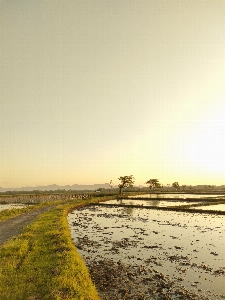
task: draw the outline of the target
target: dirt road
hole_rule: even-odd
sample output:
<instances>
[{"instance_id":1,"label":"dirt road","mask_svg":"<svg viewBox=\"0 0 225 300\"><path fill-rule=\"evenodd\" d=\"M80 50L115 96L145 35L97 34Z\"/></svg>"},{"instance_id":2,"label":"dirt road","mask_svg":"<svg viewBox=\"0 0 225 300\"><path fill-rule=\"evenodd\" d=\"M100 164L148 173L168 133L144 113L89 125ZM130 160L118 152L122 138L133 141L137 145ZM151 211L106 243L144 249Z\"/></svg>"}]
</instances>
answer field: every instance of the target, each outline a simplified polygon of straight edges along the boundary
<instances>
[{"instance_id":1,"label":"dirt road","mask_svg":"<svg viewBox=\"0 0 225 300\"><path fill-rule=\"evenodd\" d=\"M8 219L4 221L0 222L0 246L4 244L7 240L14 236L15 236L19 235L22 231L23 227L27 226L28 225L35 220L37 216L53 208L55 206L50 206L46 207L43 207L39 209L31 211L27 213Z\"/></svg>"}]
</instances>

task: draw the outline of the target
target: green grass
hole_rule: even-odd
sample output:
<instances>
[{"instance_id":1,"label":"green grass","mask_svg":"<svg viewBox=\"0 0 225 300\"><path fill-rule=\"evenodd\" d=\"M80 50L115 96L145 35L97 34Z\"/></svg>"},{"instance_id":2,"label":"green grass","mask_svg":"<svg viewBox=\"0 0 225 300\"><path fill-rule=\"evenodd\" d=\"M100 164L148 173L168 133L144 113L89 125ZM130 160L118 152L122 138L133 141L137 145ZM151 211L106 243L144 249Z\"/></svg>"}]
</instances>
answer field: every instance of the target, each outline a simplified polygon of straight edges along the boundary
<instances>
[{"instance_id":1,"label":"green grass","mask_svg":"<svg viewBox=\"0 0 225 300\"><path fill-rule=\"evenodd\" d=\"M96 300L100 298L91 280L87 269L82 259L76 249L71 239L69 227L67 221L67 215L70 210L77 206L100 200L100 199L92 200L86 200L68 201L58 205L53 209L39 216L35 221L24 229L23 233L16 238L12 239L0 247L0 299L9 300L49 300L53 299L57 300L64 299Z\"/></svg>"},{"instance_id":2,"label":"green grass","mask_svg":"<svg viewBox=\"0 0 225 300\"><path fill-rule=\"evenodd\" d=\"M54 205L65 203L65 200L57 200L53 201L44 203L36 204L29 204L25 207L21 208L8 209L1 211L0 212L0 221L1 221L17 216L35 209L37 209L45 206Z\"/></svg>"},{"instance_id":3,"label":"green grass","mask_svg":"<svg viewBox=\"0 0 225 300\"><path fill-rule=\"evenodd\" d=\"M25 213L37 208L41 207L41 205L29 205L29 206L22 208L15 209L17 208L11 209L7 209L0 212L0 221L6 220L6 219L14 217L23 213Z\"/></svg>"}]
</instances>

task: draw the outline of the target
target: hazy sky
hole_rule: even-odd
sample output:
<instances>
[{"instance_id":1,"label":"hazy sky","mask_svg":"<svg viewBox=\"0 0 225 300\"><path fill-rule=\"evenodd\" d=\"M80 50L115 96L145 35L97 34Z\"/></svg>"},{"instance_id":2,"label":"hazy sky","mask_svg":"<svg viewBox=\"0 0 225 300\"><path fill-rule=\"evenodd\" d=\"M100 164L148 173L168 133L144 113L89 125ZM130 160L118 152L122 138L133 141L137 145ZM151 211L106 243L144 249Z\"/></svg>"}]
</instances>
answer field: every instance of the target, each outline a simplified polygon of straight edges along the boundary
<instances>
[{"instance_id":1,"label":"hazy sky","mask_svg":"<svg viewBox=\"0 0 225 300\"><path fill-rule=\"evenodd\" d=\"M63 0L9 0L1 2L0 12L1 22L1 76L0 97L0 187L15 187L54 184L91 184L108 182L112 179L114 184L118 184L118 176L134 174L137 185L143 185L149 178L157 178L160 182L165 184L177 181L181 184L225 184L225 1L173 0Z\"/></svg>"}]
</instances>

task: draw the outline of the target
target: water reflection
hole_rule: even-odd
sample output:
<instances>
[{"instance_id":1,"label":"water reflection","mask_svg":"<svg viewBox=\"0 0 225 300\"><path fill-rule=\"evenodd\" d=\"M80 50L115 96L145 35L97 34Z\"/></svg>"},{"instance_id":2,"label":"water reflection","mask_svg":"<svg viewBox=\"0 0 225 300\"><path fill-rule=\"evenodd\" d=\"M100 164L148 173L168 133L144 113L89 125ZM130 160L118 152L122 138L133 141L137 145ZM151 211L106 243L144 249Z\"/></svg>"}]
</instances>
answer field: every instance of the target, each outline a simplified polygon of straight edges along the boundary
<instances>
[{"instance_id":1,"label":"water reflection","mask_svg":"<svg viewBox=\"0 0 225 300\"><path fill-rule=\"evenodd\" d=\"M225 241L224 237L225 231L225 216L164 211L157 211L141 208L109 207L105 207L95 206L79 209L68 215L68 220L71 230L71 234L75 244L78 248L80 253L88 265L92 263L107 257L116 263L120 261L131 266L138 266L145 269L149 278L154 274L161 274L171 282L171 290L179 285L179 290L194 291L198 295L195 299L199 299L204 295L213 300L220 299L219 294L225 294L224 278L225 274ZM178 294L172 299L180 299ZM139 276L145 276L141 272Z\"/></svg>"},{"instance_id":2,"label":"water reflection","mask_svg":"<svg viewBox=\"0 0 225 300\"><path fill-rule=\"evenodd\" d=\"M193 209L209 210L218 211L225 211L225 204L216 204L212 205L204 206L193 207Z\"/></svg>"},{"instance_id":3,"label":"water reflection","mask_svg":"<svg viewBox=\"0 0 225 300\"><path fill-rule=\"evenodd\" d=\"M152 193L150 194L143 194L139 195L129 196L129 198L165 198L169 199L176 198L184 199L191 198L201 199L208 198L221 199L225 198L225 197L224 193L223 195L210 194L212 195L206 194L192 194L180 193L166 194Z\"/></svg>"},{"instance_id":4,"label":"water reflection","mask_svg":"<svg viewBox=\"0 0 225 300\"><path fill-rule=\"evenodd\" d=\"M145 204L149 203L149 205L154 206L160 206L160 201L158 200L151 200L147 202L146 200Z\"/></svg>"},{"instance_id":5,"label":"water reflection","mask_svg":"<svg viewBox=\"0 0 225 300\"><path fill-rule=\"evenodd\" d=\"M173 200L174 199L166 200L141 200L125 199L121 199L119 200L111 200L104 202L99 202L100 204L115 205L141 206L167 207L172 206L191 205L198 204L202 202L197 202L181 201ZM204 202L201 203L205 204L204 203Z\"/></svg>"},{"instance_id":6,"label":"water reflection","mask_svg":"<svg viewBox=\"0 0 225 300\"><path fill-rule=\"evenodd\" d=\"M7 210L7 209L22 208L26 207L26 205L22 204L0 204L0 211Z\"/></svg>"},{"instance_id":7,"label":"water reflection","mask_svg":"<svg viewBox=\"0 0 225 300\"><path fill-rule=\"evenodd\" d=\"M124 213L129 215L133 215L134 213L134 208L130 207L124 207L123 209L122 207L122 211L123 215Z\"/></svg>"}]
</instances>

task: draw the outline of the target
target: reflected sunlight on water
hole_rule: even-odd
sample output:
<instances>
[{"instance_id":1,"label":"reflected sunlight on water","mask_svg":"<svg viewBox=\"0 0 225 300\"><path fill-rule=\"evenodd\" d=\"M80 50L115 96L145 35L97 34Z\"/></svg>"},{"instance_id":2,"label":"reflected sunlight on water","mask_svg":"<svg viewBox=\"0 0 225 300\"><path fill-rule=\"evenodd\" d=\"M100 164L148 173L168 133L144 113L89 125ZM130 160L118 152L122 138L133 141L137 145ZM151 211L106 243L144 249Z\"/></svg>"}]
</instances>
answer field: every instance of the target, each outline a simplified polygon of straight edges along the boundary
<instances>
[{"instance_id":1,"label":"reflected sunlight on water","mask_svg":"<svg viewBox=\"0 0 225 300\"><path fill-rule=\"evenodd\" d=\"M169 200L171 201L155 200L136 200L123 199L119 200L111 200L104 202L99 202L101 205L101 203L113 205L131 205L148 206L167 207L172 206L189 205L198 204L201 202L195 202L181 201Z\"/></svg>"},{"instance_id":2,"label":"reflected sunlight on water","mask_svg":"<svg viewBox=\"0 0 225 300\"><path fill-rule=\"evenodd\" d=\"M22 204L0 204L0 211L6 210L7 209L22 208L26 207L26 205Z\"/></svg>"},{"instance_id":3,"label":"reflected sunlight on water","mask_svg":"<svg viewBox=\"0 0 225 300\"><path fill-rule=\"evenodd\" d=\"M68 215L68 221L71 229L71 233L73 240L87 264L94 260L99 260L106 257L118 262L120 260L124 263L135 266L136 265L149 267L149 274L155 272L164 274L183 288L192 291L196 291L197 295L204 295L214 300L218 299L218 294L221 293L225 294L224 277L225 273L225 240L224 238L225 230L224 226L225 216L211 215L195 213L190 213L154 210L141 208L123 207L103 207L98 205L75 210Z\"/></svg>"},{"instance_id":4,"label":"reflected sunlight on water","mask_svg":"<svg viewBox=\"0 0 225 300\"><path fill-rule=\"evenodd\" d=\"M178 198L182 199L193 198L202 199L206 198L210 198L217 199L215 198L221 199L219 198L225 199L225 195L211 194L192 194L180 193L168 194L152 193L144 194L132 196L128 196L134 198L168 198L166 199L173 198Z\"/></svg>"},{"instance_id":5,"label":"reflected sunlight on water","mask_svg":"<svg viewBox=\"0 0 225 300\"><path fill-rule=\"evenodd\" d=\"M217 211L225 211L225 204L214 204L216 205L201 206L195 207L191 207L194 209L210 210Z\"/></svg>"}]
</instances>

